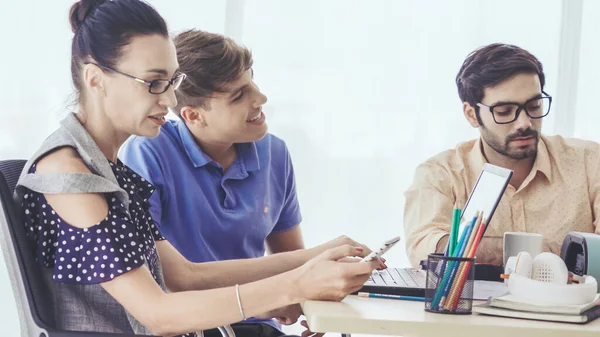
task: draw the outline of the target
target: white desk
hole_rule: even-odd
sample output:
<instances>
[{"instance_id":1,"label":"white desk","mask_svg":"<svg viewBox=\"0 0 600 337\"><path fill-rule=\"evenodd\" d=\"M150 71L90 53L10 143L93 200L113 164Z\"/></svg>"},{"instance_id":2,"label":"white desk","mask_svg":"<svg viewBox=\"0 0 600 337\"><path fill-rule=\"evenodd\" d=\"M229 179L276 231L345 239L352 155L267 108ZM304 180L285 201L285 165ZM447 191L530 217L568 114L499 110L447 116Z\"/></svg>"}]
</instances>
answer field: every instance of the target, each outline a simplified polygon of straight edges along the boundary
<instances>
[{"instance_id":1,"label":"white desk","mask_svg":"<svg viewBox=\"0 0 600 337\"><path fill-rule=\"evenodd\" d=\"M307 301L302 306L312 332L337 332L347 334L369 334L392 335L411 337L416 336L447 337L447 336L474 337L508 337L525 336L529 337L600 336L600 319L582 325L576 324L547 322L487 316L477 314L465 315L452 315L431 313L424 311L424 303L420 302L369 298L363 298L356 296L349 296L341 302Z\"/></svg>"}]
</instances>

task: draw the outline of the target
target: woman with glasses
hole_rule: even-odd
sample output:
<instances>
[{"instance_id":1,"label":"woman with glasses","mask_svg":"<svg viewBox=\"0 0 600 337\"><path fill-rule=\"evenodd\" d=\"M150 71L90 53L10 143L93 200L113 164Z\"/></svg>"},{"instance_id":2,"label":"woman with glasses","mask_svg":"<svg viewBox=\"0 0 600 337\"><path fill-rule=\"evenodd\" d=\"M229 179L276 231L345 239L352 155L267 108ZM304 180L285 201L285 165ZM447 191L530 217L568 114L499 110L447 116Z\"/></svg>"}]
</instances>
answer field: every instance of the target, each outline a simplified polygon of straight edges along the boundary
<instances>
[{"instance_id":1,"label":"woman with glasses","mask_svg":"<svg viewBox=\"0 0 600 337\"><path fill-rule=\"evenodd\" d=\"M311 260L304 250L254 259L197 264L185 260L162 236L150 215L148 199L155 187L117 160L117 151L130 135L157 136L169 108L177 104L175 92L186 76L179 72L175 48L162 18L151 6L139 0L82 0L72 6L70 16L74 36L72 46L72 79L78 93L79 110L67 116L26 165L17 187L15 198L23 207L23 217L54 305L55 321L58 329L125 333L193 336L199 331L243 320L247 317L278 317L289 323L296 320L300 312L297 303L309 299L338 300L361 287L380 262L350 263L337 261L348 256L363 256L368 252L361 247L342 246L329 250Z\"/></svg>"}]
</instances>

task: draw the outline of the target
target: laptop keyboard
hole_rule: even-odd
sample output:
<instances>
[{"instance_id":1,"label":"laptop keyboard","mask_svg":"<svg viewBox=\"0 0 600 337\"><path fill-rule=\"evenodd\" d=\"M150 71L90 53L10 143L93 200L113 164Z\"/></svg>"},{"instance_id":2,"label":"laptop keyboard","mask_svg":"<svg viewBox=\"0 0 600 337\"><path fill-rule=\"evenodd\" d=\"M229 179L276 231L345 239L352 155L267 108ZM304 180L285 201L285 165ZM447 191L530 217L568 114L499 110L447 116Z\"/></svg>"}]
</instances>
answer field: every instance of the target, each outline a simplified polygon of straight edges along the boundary
<instances>
[{"instance_id":1,"label":"laptop keyboard","mask_svg":"<svg viewBox=\"0 0 600 337\"><path fill-rule=\"evenodd\" d=\"M426 273L421 270L410 268L390 268L380 271L374 271L369 279L365 284L366 285L384 286L418 288L425 288L425 283Z\"/></svg>"}]
</instances>

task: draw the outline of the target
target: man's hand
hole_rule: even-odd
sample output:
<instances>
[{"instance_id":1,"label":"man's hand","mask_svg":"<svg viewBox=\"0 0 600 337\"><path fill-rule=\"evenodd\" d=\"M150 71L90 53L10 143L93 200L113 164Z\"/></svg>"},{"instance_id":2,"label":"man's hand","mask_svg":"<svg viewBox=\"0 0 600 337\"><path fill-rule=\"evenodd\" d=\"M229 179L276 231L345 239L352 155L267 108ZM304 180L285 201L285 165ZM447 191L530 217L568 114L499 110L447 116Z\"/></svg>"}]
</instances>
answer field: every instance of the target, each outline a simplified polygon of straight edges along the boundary
<instances>
[{"instance_id":1,"label":"man's hand","mask_svg":"<svg viewBox=\"0 0 600 337\"><path fill-rule=\"evenodd\" d=\"M313 333L310 329L306 320L302 320L301 323L301 324L306 330L302 332L301 337L321 337L325 334L323 333Z\"/></svg>"},{"instance_id":2,"label":"man's hand","mask_svg":"<svg viewBox=\"0 0 600 337\"><path fill-rule=\"evenodd\" d=\"M365 245L358 242L345 235L343 235L325 243L314 248L318 254L313 255L315 256L323 252L328 249L338 247L346 244L355 247L362 247L364 252L365 256L372 252L370 248ZM386 259L380 257L379 259L382 263L378 270L382 270L387 268L386 264L385 266ZM355 258L345 258L337 261L344 262L356 262Z\"/></svg>"},{"instance_id":3,"label":"man's hand","mask_svg":"<svg viewBox=\"0 0 600 337\"><path fill-rule=\"evenodd\" d=\"M372 252L367 246L360 243L352 239L345 235L343 235L327 242L314 248L319 248L319 254L331 248L336 248L345 245L349 245L353 247L362 247L366 255Z\"/></svg>"}]
</instances>

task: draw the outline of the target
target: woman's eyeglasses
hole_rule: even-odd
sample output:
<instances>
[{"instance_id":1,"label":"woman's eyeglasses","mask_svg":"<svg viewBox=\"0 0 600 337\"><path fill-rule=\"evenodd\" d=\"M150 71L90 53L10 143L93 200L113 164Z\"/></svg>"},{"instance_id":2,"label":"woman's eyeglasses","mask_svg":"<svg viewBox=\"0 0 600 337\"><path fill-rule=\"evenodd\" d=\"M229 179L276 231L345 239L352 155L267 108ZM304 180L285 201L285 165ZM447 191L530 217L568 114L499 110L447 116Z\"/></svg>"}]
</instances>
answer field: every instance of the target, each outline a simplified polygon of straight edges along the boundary
<instances>
[{"instance_id":1,"label":"woman's eyeglasses","mask_svg":"<svg viewBox=\"0 0 600 337\"><path fill-rule=\"evenodd\" d=\"M117 73L123 75L132 79L138 82L145 84L149 86L149 93L154 94L161 94L165 92L172 86L174 90L177 90L183 81L186 77L186 74L180 73L175 76L170 80L160 79L149 81L144 80L112 68L95 63L91 62L84 62L84 64L92 64L97 66L103 69Z\"/></svg>"}]
</instances>

